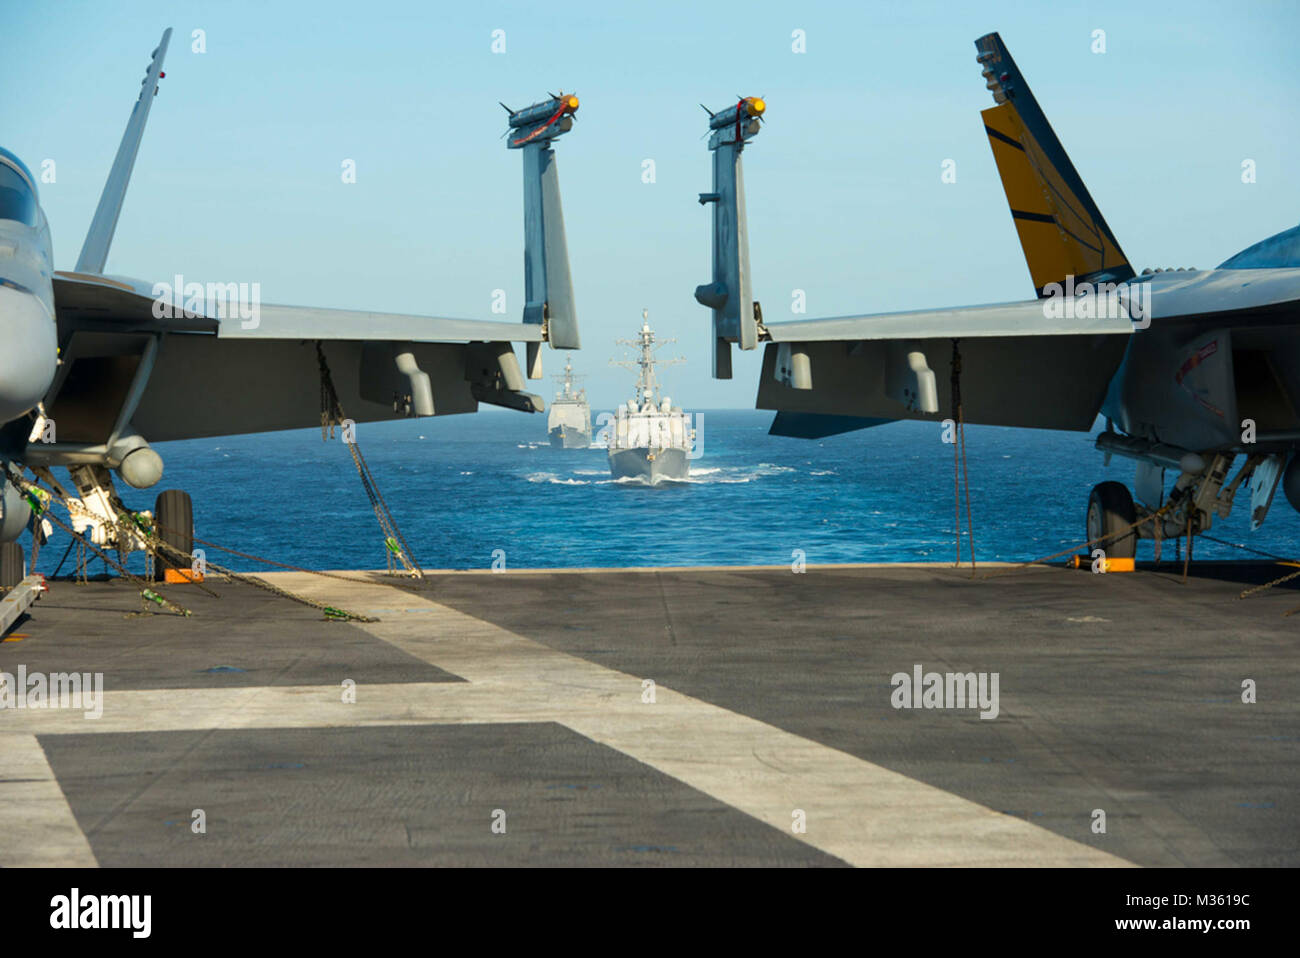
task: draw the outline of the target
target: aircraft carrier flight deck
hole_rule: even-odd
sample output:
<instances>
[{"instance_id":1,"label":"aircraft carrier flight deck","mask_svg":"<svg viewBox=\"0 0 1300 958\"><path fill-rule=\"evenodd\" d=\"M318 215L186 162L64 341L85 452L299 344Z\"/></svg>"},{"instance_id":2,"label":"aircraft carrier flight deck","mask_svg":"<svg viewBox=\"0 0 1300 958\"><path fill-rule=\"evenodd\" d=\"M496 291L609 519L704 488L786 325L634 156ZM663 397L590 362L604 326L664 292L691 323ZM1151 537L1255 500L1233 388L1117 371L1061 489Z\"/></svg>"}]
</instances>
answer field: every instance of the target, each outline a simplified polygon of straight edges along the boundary
<instances>
[{"instance_id":1,"label":"aircraft carrier flight deck","mask_svg":"<svg viewBox=\"0 0 1300 958\"><path fill-rule=\"evenodd\" d=\"M1177 564L1103 576L1054 566L955 568L951 565L677 569L431 573L423 583L377 573L266 574L266 582L378 621L330 621L316 608L211 575L212 597L189 583L158 587L193 616L141 604L139 591L123 580L55 581L3 639L0 671L21 660L27 673L103 673L98 718L76 708L9 708L0 720L2 865L201 866L253 865L1170 866L1293 866L1300 863L1296 709L1296 580L1239 599L1241 592L1288 573L1279 564L1193 562L1187 585ZM994 706L938 707L907 700L910 675L962 673L996 669Z\"/></svg>"}]
</instances>

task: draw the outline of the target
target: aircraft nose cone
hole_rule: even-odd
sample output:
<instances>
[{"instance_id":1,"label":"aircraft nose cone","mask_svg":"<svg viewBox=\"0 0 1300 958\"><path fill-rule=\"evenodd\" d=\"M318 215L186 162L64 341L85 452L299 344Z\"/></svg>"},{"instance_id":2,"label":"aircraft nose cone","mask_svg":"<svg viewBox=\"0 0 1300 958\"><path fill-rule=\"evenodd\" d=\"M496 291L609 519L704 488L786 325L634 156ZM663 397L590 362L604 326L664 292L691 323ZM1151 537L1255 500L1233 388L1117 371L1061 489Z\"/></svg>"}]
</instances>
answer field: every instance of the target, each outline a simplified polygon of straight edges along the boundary
<instances>
[{"instance_id":1,"label":"aircraft nose cone","mask_svg":"<svg viewBox=\"0 0 1300 958\"><path fill-rule=\"evenodd\" d=\"M57 343L54 323L39 299L33 294L7 286L0 286L0 423L7 422L25 413L42 400L52 381L57 363Z\"/></svg>"}]
</instances>

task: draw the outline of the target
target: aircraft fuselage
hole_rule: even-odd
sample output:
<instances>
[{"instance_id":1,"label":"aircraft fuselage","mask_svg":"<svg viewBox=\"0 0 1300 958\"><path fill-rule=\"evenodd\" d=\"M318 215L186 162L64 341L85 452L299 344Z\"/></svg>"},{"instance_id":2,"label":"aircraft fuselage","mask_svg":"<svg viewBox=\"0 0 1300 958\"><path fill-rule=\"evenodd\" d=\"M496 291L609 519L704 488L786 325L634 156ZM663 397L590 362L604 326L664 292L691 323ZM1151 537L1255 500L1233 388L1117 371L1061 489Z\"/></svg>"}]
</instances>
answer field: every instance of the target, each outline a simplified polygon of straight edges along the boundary
<instances>
[{"instance_id":1,"label":"aircraft fuselage","mask_svg":"<svg viewBox=\"0 0 1300 958\"><path fill-rule=\"evenodd\" d=\"M58 347L52 281L52 251L50 234L31 176L21 162L6 151L0 149L0 343L4 344L0 352L0 425L16 419L35 407L50 388L56 368Z\"/></svg>"}]
</instances>

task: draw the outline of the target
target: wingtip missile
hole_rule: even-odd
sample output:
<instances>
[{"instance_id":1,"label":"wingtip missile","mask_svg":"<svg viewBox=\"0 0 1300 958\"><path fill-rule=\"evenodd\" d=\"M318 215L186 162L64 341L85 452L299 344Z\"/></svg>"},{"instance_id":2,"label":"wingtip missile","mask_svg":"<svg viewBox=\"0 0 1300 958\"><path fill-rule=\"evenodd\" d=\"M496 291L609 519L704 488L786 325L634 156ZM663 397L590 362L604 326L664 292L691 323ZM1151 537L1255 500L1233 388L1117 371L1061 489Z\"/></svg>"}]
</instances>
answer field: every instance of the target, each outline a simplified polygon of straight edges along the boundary
<instances>
[{"instance_id":1,"label":"wingtip missile","mask_svg":"<svg viewBox=\"0 0 1300 958\"><path fill-rule=\"evenodd\" d=\"M507 110L510 114L509 122L512 127L519 128L550 120L552 117L573 114L579 107L579 98L574 94L562 94L515 111Z\"/></svg>"},{"instance_id":2,"label":"wingtip missile","mask_svg":"<svg viewBox=\"0 0 1300 958\"><path fill-rule=\"evenodd\" d=\"M537 142L545 142L571 130L580 102L576 94L561 94L516 111L510 111L508 122L512 137L508 145L513 149Z\"/></svg>"},{"instance_id":3,"label":"wingtip missile","mask_svg":"<svg viewBox=\"0 0 1300 958\"><path fill-rule=\"evenodd\" d=\"M748 121L760 122L766 111L767 105L763 97L747 96L738 98L735 104L716 112L708 111L710 116L709 127L713 129L720 129Z\"/></svg>"}]
</instances>

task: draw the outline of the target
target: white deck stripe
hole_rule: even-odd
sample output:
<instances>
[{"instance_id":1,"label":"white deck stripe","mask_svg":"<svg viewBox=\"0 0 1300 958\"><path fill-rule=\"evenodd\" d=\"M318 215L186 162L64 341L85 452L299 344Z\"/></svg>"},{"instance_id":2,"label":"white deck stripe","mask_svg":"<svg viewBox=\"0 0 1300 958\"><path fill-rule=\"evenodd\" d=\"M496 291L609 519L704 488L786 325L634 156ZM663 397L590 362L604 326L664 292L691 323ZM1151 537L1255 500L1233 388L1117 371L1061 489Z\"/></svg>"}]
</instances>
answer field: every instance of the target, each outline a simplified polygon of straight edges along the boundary
<instances>
[{"instance_id":1,"label":"white deck stripe","mask_svg":"<svg viewBox=\"0 0 1300 958\"><path fill-rule=\"evenodd\" d=\"M34 735L15 732L7 727L0 735L0 867L96 867L97 863L89 844L79 826L39 743Z\"/></svg>"},{"instance_id":2,"label":"white deck stripe","mask_svg":"<svg viewBox=\"0 0 1300 958\"><path fill-rule=\"evenodd\" d=\"M1124 860L858 758L737 713L658 686L655 704L643 704L640 678L583 660L392 586L348 584L289 572L266 577L286 587L359 611L382 609L383 621L362 628L414 656L464 678L468 683L417 683L357 686L357 704L342 704L341 686L113 691L106 688L102 719L88 720L77 710L18 710L7 713L6 729L13 733L123 732L220 728L329 727L554 721L631 757L840 859L858 865L1127 865ZM54 807L40 812L55 824L56 846L73 845L66 832L75 822L42 754L43 777L52 786L39 794ZM0 735L0 768L9 769L34 747L41 753L31 734ZM23 820L0 801L0 834L15 834ZM807 813L807 833L795 835L791 829L794 808Z\"/></svg>"},{"instance_id":3,"label":"white deck stripe","mask_svg":"<svg viewBox=\"0 0 1300 958\"><path fill-rule=\"evenodd\" d=\"M502 698L492 714L522 721L521 714L544 715L790 834L793 809L805 810L809 830L799 839L857 865L1127 865L1127 861L837 750L659 686L655 705L642 704L640 679L558 651L395 587L349 585L301 574L276 573L280 585L359 610L378 607L411 611L383 613L383 622L361 626L412 655L462 677L480 688L495 688Z\"/></svg>"}]
</instances>

